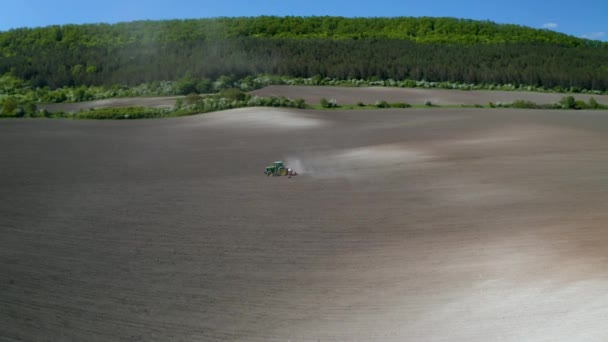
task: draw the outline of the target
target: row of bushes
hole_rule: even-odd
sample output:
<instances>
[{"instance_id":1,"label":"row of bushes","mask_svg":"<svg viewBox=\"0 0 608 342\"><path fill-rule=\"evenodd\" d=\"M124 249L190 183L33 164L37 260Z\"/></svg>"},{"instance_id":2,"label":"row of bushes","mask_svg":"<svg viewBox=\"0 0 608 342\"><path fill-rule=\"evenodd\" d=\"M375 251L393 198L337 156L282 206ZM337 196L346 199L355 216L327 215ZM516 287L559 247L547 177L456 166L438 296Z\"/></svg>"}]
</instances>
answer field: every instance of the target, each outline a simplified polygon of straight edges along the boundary
<instances>
[{"instance_id":1,"label":"row of bushes","mask_svg":"<svg viewBox=\"0 0 608 342\"><path fill-rule=\"evenodd\" d=\"M133 87L118 85L109 87L97 86L82 86L51 89L47 87L39 88L32 87L28 82L7 74L0 77L0 105L3 95L19 96L19 102L49 103L78 102L119 97L159 96L186 95L192 93L204 94L217 93L225 89L236 88L242 91L250 91L272 85L300 85L361 87L376 86L416 88L438 88L445 89L478 90L535 91L546 92L567 92L597 94L602 92L571 87L567 88L557 87L549 89L543 87L518 84L488 84L484 83L472 84L457 82L430 82L423 80L407 80L380 79L373 77L366 79L342 79L317 76L308 78L266 75L250 76L242 78L223 75L214 80L205 78L199 79L186 75L179 80L171 81L157 81L144 83Z\"/></svg>"},{"instance_id":2,"label":"row of bushes","mask_svg":"<svg viewBox=\"0 0 608 342\"><path fill-rule=\"evenodd\" d=\"M35 103L31 101L26 101L19 97L14 97L10 97L0 98L0 117L15 117L34 116L38 114L37 107Z\"/></svg>"},{"instance_id":3,"label":"row of bushes","mask_svg":"<svg viewBox=\"0 0 608 342\"><path fill-rule=\"evenodd\" d=\"M517 84L474 83L452 82L433 82L421 80L404 79L406 80L381 79L374 77L366 79L358 79L354 78L344 79L317 76L309 78L302 78L279 76L262 75L255 77L249 77L234 84L244 90L256 89L271 85L297 85L330 86L365 87L375 86L411 88L429 88L446 89L469 90L488 90L521 91L550 92L562 93L569 92L575 93L604 94L600 91L583 89L575 87L562 88L560 85L553 88L548 88L540 86Z\"/></svg>"},{"instance_id":4,"label":"row of bushes","mask_svg":"<svg viewBox=\"0 0 608 342\"><path fill-rule=\"evenodd\" d=\"M166 109L142 107L104 108L91 109L87 111L82 110L77 112L51 112L44 110L37 111L35 103L29 102L21 105L12 100L5 101L0 109L0 117L37 117L83 119L143 119L179 116L218 111L236 108L260 106L300 108L308 108L303 98L294 100L283 97L262 97L249 95L237 89L225 89L217 95L207 96L201 96L197 94L191 94L183 98L178 98L173 108ZM571 96L566 96L559 103L551 104L537 104L531 101L523 100L518 100L511 103L488 103L491 108L557 109L608 109L608 106L600 104L592 98L586 103ZM373 106L377 108L411 108L410 104L401 102L389 103L385 101L376 101L372 106L359 101L356 105L362 107ZM334 108L338 107L336 99L323 99L320 102L323 108ZM482 105L463 106L464 107L472 107L483 108ZM428 101L424 105L430 107L435 105Z\"/></svg>"},{"instance_id":5,"label":"row of bushes","mask_svg":"<svg viewBox=\"0 0 608 342\"><path fill-rule=\"evenodd\" d=\"M494 103L490 102L489 105L492 108L514 108L537 109L573 109L577 110L586 109L608 109L608 106L598 103L594 98L590 98L587 103L582 100L577 100L572 96L565 96L558 103L550 104L538 104L534 102L526 100L518 100L511 103Z\"/></svg>"},{"instance_id":6,"label":"row of bushes","mask_svg":"<svg viewBox=\"0 0 608 342\"><path fill-rule=\"evenodd\" d=\"M517 100L511 103L504 103L498 102L496 103L490 102L488 107L495 108L509 108L532 109L608 109L608 106L598 103L594 98L590 98L587 103L581 100L577 100L572 96L565 96L558 103L552 104L538 104L534 102L526 100ZM409 108L413 106L410 104L401 102L389 103L383 100L381 101L377 101L373 104L366 104L361 101L357 102L356 106L363 107L372 106L378 108ZM320 105L324 108L338 108L339 106L335 99L330 99L322 98L320 101ZM484 106L480 104L476 104L472 105L461 105L465 108L484 108ZM437 105L428 100L423 104L428 107L433 107Z\"/></svg>"},{"instance_id":7,"label":"row of bushes","mask_svg":"<svg viewBox=\"0 0 608 342\"><path fill-rule=\"evenodd\" d=\"M3 115L3 117L30 117L34 118L38 117L55 118L82 119L113 119L117 120L126 119L145 119L171 116L175 112L170 109L165 109L142 107L125 107L123 108L103 108L91 109L87 111L82 110L77 112L68 112L60 111L50 112L46 110L42 110L31 113L8 115Z\"/></svg>"},{"instance_id":8,"label":"row of bushes","mask_svg":"<svg viewBox=\"0 0 608 342\"><path fill-rule=\"evenodd\" d=\"M410 104L401 102L391 103L387 103L389 102L382 100L384 101L376 101L374 104L375 107L380 108L410 108L411 106ZM358 102L357 105L361 107L366 105L362 102Z\"/></svg>"},{"instance_id":9,"label":"row of bushes","mask_svg":"<svg viewBox=\"0 0 608 342\"><path fill-rule=\"evenodd\" d=\"M59 118L82 119L143 119L169 117L188 115L245 107L264 106L277 107L306 108L306 102L302 99L293 100L283 97L265 97L253 96L244 93L237 89L228 89L217 95L209 96L202 96L195 94L188 95L184 98L177 99L174 108L159 108L137 107L109 108L99 108L74 112L65 112L61 111L51 112L44 110L38 111L34 109L26 112L22 111L0 112L0 117L36 117Z\"/></svg>"},{"instance_id":10,"label":"row of bushes","mask_svg":"<svg viewBox=\"0 0 608 342\"><path fill-rule=\"evenodd\" d=\"M201 113L237 108L262 106L273 107L306 108L306 104L304 99L297 99L293 100L282 96L277 97L273 96L269 97L264 97L247 94L235 88L223 89L218 95L202 96L195 94L191 94L182 99L176 99L175 111L183 111Z\"/></svg>"},{"instance_id":11,"label":"row of bushes","mask_svg":"<svg viewBox=\"0 0 608 342\"><path fill-rule=\"evenodd\" d=\"M373 104L366 104L362 101L357 102L357 106L362 107L373 106L379 108L410 108L411 106L410 104L401 102L389 103L386 101L377 101ZM324 108L338 108L339 106L335 99L331 99L321 98L320 101L320 105Z\"/></svg>"}]
</instances>

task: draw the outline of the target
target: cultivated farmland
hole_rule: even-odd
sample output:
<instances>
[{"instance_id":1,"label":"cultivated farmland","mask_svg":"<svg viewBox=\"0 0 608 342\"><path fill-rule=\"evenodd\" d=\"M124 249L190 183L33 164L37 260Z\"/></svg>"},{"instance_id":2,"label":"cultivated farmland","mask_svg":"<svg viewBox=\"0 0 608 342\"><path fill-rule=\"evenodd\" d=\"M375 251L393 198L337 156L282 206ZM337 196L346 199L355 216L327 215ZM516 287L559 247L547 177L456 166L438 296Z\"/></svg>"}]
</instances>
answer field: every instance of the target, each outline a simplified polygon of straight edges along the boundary
<instances>
[{"instance_id":1,"label":"cultivated farmland","mask_svg":"<svg viewBox=\"0 0 608 342\"><path fill-rule=\"evenodd\" d=\"M451 108L319 111L249 108L187 117L155 120L111 121L16 119L0 121L0 287L0 341L372 341L605 340L608 315L608 229L608 117L604 111L561 111ZM295 178L263 176L264 166L280 158L301 173Z\"/></svg>"}]
</instances>

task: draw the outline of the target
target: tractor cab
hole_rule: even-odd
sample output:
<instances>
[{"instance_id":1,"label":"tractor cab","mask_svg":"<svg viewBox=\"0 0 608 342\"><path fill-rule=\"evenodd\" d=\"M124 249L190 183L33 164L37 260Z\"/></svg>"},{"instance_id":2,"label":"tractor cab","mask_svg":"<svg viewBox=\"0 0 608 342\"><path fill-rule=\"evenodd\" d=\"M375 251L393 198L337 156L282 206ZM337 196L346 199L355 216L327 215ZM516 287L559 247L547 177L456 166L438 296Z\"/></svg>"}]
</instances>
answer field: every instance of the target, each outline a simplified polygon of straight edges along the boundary
<instances>
[{"instance_id":1,"label":"tractor cab","mask_svg":"<svg viewBox=\"0 0 608 342\"><path fill-rule=\"evenodd\" d=\"M278 175L283 176L287 175L287 169L284 165L282 161L275 161L274 164L266 167L264 173L268 176L273 176Z\"/></svg>"}]
</instances>

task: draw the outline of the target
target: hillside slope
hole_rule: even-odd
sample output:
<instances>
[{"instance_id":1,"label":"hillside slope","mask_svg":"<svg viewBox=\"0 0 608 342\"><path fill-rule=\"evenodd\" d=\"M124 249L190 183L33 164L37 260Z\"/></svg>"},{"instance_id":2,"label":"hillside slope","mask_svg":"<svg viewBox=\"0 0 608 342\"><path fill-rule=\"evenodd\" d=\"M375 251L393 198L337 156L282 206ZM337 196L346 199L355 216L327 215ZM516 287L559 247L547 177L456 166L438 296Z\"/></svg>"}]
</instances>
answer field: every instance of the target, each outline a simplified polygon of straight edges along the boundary
<instances>
[{"instance_id":1,"label":"hillside slope","mask_svg":"<svg viewBox=\"0 0 608 342\"><path fill-rule=\"evenodd\" d=\"M33 87L56 87L86 85L134 85L146 82L178 79L186 75L214 80L222 76L242 77L262 73L298 77L309 77L403 79L476 83L527 84L535 86L608 90L608 45L547 30L482 21L448 18L255 17L133 22L110 25L106 24L72 25L17 29L0 33L0 75L8 73L31 82Z\"/></svg>"}]
</instances>

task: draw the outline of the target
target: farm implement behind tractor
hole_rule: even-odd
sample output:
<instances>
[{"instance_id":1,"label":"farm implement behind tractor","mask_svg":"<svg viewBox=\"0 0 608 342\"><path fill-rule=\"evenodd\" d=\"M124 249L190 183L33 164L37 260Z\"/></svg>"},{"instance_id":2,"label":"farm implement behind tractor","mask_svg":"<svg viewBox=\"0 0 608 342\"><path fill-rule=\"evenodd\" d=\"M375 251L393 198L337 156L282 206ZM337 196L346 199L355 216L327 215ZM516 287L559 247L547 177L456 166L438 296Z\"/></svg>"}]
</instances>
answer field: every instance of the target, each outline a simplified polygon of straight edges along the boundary
<instances>
[{"instance_id":1,"label":"farm implement behind tractor","mask_svg":"<svg viewBox=\"0 0 608 342\"><path fill-rule=\"evenodd\" d=\"M266 167L264 173L267 176L295 176L298 174L293 170L285 166L282 161L275 161L274 164Z\"/></svg>"}]
</instances>

